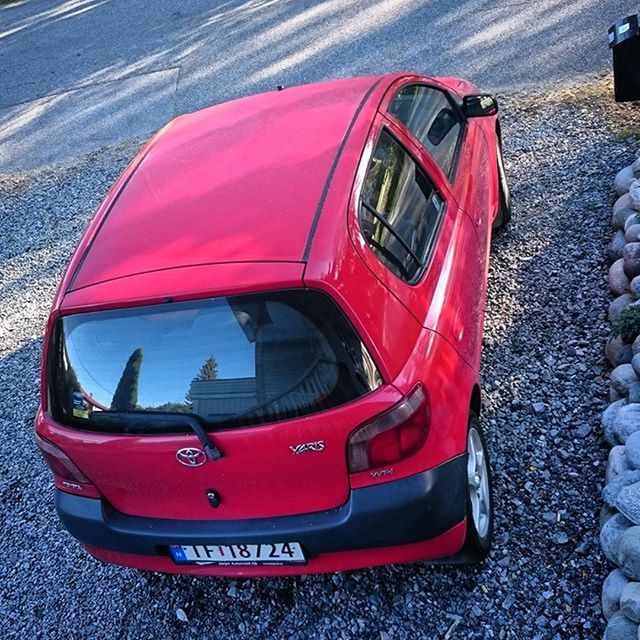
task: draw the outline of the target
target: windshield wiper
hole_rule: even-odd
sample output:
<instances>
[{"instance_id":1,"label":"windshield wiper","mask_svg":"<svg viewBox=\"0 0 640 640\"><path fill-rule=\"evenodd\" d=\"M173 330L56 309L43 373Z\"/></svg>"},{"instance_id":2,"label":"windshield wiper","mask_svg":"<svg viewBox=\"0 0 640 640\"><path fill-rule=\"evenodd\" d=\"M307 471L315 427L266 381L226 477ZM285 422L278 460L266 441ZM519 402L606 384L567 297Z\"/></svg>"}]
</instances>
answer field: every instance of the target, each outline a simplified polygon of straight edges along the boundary
<instances>
[{"instance_id":1,"label":"windshield wiper","mask_svg":"<svg viewBox=\"0 0 640 640\"><path fill-rule=\"evenodd\" d=\"M192 414L185 414L165 412L106 411L104 412L96 412L92 415L94 419L99 416L99 420L106 418L118 420L168 426L185 425L191 428L201 443L209 459L213 461L223 457L223 453L212 441L199 420Z\"/></svg>"}]
</instances>

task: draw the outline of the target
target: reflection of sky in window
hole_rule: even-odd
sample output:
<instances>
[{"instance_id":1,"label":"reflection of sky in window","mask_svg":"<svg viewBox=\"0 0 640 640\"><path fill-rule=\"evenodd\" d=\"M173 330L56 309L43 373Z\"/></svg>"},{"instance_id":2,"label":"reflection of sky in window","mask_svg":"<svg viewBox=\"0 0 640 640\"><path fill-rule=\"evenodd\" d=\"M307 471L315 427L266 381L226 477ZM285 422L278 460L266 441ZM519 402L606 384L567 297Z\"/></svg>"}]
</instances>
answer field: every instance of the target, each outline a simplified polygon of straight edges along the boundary
<instances>
[{"instance_id":1,"label":"reflection of sky in window","mask_svg":"<svg viewBox=\"0 0 640 640\"><path fill-rule=\"evenodd\" d=\"M142 348L143 354L139 380L138 401L140 406L152 407L168 402L183 402L193 379L207 359L213 355L218 363L218 379L249 377L255 377L254 343L249 342L226 301L219 300L198 305L176 306L165 311L107 312L98 315L82 314L64 319L69 359L82 387L100 403L109 406L128 359L137 348Z\"/></svg>"}]
</instances>

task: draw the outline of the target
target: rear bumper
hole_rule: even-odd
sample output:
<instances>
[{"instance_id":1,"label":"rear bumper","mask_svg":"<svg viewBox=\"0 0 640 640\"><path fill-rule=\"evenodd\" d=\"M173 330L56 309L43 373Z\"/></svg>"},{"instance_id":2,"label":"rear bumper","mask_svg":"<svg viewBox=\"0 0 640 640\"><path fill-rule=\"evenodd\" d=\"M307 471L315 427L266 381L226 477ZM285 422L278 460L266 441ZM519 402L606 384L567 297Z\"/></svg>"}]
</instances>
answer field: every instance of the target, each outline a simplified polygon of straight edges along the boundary
<instances>
[{"instance_id":1,"label":"rear bumper","mask_svg":"<svg viewBox=\"0 0 640 640\"><path fill-rule=\"evenodd\" d=\"M321 558L352 553L357 567L383 563L367 558L362 551L422 543L445 536L447 543L427 552L433 558L455 553L462 543L465 528L457 526L464 522L466 507L466 455L461 455L437 467L407 478L351 491L348 501L337 509L314 513L272 518L213 521L159 519L126 515L116 511L104 500L81 497L56 490L56 508L65 527L95 555L111 562L161 571L197 572L184 565L176 566L168 556L168 545L243 544L295 541L301 544L309 560L306 571L337 570L322 568ZM284 567L260 567L261 571L247 571L245 567L216 567L209 564L207 574L268 575L274 568L276 573L288 573ZM454 537L444 535L452 530L458 532ZM294 573L300 573L300 567L296 567Z\"/></svg>"}]
</instances>

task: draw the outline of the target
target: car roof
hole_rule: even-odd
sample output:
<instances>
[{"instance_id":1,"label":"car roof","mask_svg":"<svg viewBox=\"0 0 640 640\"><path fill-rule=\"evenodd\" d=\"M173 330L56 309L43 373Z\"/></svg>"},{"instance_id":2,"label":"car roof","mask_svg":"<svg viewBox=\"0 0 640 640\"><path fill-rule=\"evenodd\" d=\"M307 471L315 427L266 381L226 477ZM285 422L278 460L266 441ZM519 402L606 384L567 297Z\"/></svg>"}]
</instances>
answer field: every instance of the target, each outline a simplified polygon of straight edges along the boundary
<instances>
[{"instance_id":1,"label":"car roof","mask_svg":"<svg viewBox=\"0 0 640 640\"><path fill-rule=\"evenodd\" d=\"M378 80L378 76L312 84L239 99L176 118L141 153L103 203L71 267L66 289L70 291L137 274L197 265L260 262L303 262L336 160L354 119ZM371 108L376 110L379 95Z\"/></svg>"}]
</instances>

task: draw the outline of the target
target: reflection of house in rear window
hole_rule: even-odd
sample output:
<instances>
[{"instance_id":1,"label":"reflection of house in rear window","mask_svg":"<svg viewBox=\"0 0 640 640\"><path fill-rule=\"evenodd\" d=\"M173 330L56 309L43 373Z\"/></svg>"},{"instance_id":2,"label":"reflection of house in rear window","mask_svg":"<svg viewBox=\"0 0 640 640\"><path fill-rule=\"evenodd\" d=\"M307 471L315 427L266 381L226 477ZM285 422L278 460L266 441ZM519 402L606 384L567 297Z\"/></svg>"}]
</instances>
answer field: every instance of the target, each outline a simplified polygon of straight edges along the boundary
<instances>
[{"instance_id":1,"label":"reflection of house in rear window","mask_svg":"<svg viewBox=\"0 0 640 640\"><path fill-rule=\"evenodd\" d=\"M190 386L190 395L193 406L193 412L201 416L226 415L231 415L241 412L246 412L256 405L257 401L256 384L255 378L235 378L237 379L194 380Z\"/></svg>"}]
</instances>

